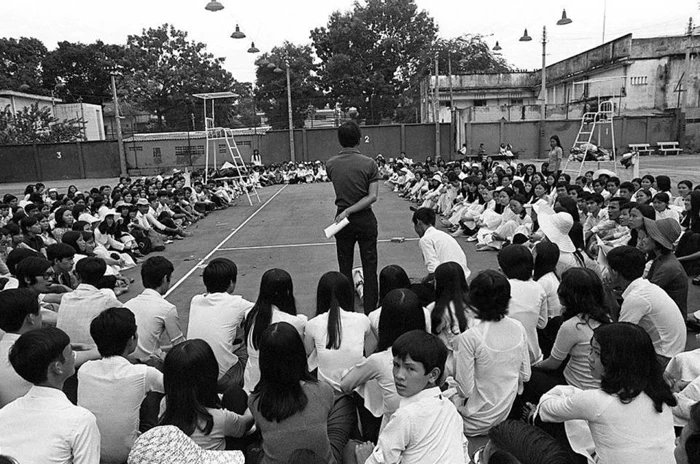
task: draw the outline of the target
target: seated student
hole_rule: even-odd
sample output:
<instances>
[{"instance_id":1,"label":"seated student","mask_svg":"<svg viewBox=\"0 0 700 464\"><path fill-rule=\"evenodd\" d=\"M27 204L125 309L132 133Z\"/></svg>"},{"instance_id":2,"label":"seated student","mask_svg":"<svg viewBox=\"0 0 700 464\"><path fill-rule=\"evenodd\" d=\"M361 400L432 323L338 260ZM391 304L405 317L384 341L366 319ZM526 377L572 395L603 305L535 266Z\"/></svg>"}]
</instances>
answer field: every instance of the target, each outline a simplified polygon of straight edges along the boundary
<instances>
[{"instance_id":1,"label":"seated student","mask_svg":"<svg viewBox=\"0 0 700 464\"><path fill-rule=\"evenodd\" d=\"M676 446L674 452L675 459L677 464L700 464L700 403L695 403L690 407L688 420L676 442Z\"/></svg>"},{"instance_id":2,"label":"seated student","mask_svg":"<svg viewBox=\"0 0 700 464\"><path fill-rule=\"evenodd\" d=\"M674 432L671 408L677 404L669 386L664 381L650 337L641 327L628 323L611 323L596 328L591 343L591 354L590 361L592 374L601 380L601 388L582 391L572 386L557 386L542 397L536 412L542 421L559 423L565 421L581 420L586 421L595 447L596 462L603 464L671 464L675 462L673 455ZM574 439L570 445L579 452L578 441ZM572 440L573 429L567 424L569 439Z\"/></svg>"},{"instance_id":3,"label":"seated student","mask_svg":"<svg viewBox=\"0 0 700 464\"><path fill-rule=\"evenodd\" d=\"M350 431L354 426L355 412L347 399L335 401L332 386L318 381L309 373L304 345L297 329L289 323L279 322L266 327L259 338L260 360L260 379L247 402L262 436L262 462L286 462L294 451L300 448L309 448L330 464L341 463L342 451L348 440Z\"/></svg>"},{"instance_id":4,"label":"seated student","mask_svg":"<svg viewBox=\"0 0 700 464\"><path fill-rule=\"evenodd\" d=\"M9 362L8 355L15 342L22 334L42 327L42 318L37 299L35 293L27 288L5 290L0 293L0 330L5 332L0 341L0 408L27 393L31 387L30 383L19 376ZM80 366L85 361L99 358L99 353L95 350L76 352L76 366Z\"/></svg>"},{"instance_id":5,"label":"seated student","mask_svg":"<svg viewBox=\"0 0 700 464\"><path fill-rule=\"evenodd\" d=\"M23 243L31 249L40 253L46 257L46 249L43 240L40 236L41 232L41 226L35 216L29 216L24 218L20 221L20 225L23 236Z\"/></svg>"},{"instance_id":6,"label":"seated student","mask_svg":"<svg viewBox=\"0 0 700 464\"><path fill-rule=\"evenodd\" d=\"M237 398L238 394L232 390L224 394L222 400L217 393L218 363L210 346L204 340L194 339L177 345L167 353L163 369L165 392L165 410L161 417L160 425L175 425L194 440L202 448L208 450L226 450L226 437L241 437L253 426L253 418L250 412L246 410L245 400L241 401Z\"/></svg>"},{"instance_id":7,"label":"seated student","mask_svg":"<svg viewBox=\"0 0 700 464\"><path fill-rule=\"evenodd\" d=\"M379 274L379 291L378 308L368 314L370 320L370 324L375 340L379 340L379 335L378 327L384 299L389 292L396 289L411 289L411 284L410 280L405 270L401 266L395 265L388 265L381 270Z\"/></svg>"},{"instance_id":8,"label":"seated student","mask_svg":"<svg viewBox=\"0 0 700 464\"><path fill-rule=\"evenodd\" d=\"M332 271L324 274L319 281L317 291L317 315L306 323L304 339L307 355L318 362L318 378L332 386L337 392L343 373L362 360L365 353L369 354L374 351L375 345L371 332L369 317L364 314L354 312L353 289L348 279L340 272Z\"/></svg>"},{"instance_id":9,"label":"seated student","mask_svg":"<svg viewBox=\"0 0 700 464\"><path fill-rule=\"evenodd\" d=\"M670 198L668 194L663 192L655 194L651 203L656 213L656 220L667 218L673 218L676 222L680 222L680 216L678 212L673 209L669 209Z\"/></svg>"},{"instance_id":10,"label":"seated student","mask_svg":"<svg viewBox=\"0 0 700 464\"><path fill-rule=\"evenodd\" d=\"M65 286L70 289L75 289L78 285L77 279L73 273L75 251L73 247L64 243L57 243L47 247L47 258L52 263L54 271L54 283Z\"/></svg>"},{"instance_id":11,"label":"seated student","mask_svg":"<svg viewBox=\"0 0 700 464\"><path fill-rule=\"evenodd\" d=\"M545 432L538 428L520 421L505 420L488 431L488 441L486 445L475 452L472 462L479 464L571 464L572 457L556 440Z\"/></svg>"},{"instance_id":12,"label":"seated student","mask_svg":"<svg viewBox=\"0 0 700 464\"><path fill-rule=\"evenodd\" d=\"M67 289L60 285L55 285L52 283L54 272L50 262L43 257L35 256L30 256L23 259L16 265L15 270L16 275L19 282L19 288L28 288L35 292L41 307L42 316L45 324L56 326L57 318L56 308L66 293Z\"/></svg>"},{"instance_id":13,"label":"seated student","mask_svg":"<svg viewBox=\"0 0 700 464\"><path fill-rule=\"evenodd\" d=\"M126 302L125 306L135 314L138 329L137 346L129 358L134 360L160 368L165 355L160 346L164 333L173 345L183 342L185 338L181 331L177 309L173 304L167 301L164 297L170 287L171 278L174 267L170 261L161 256L149 257L143 264L141 270L141 275L144 291L139 295Z\"/></svg>"},{"instance_id":14,"label":"seated student","mask_svg":"<svg viewBox=\"0 0 700 464\"><path fill-rule=\"evenodd\" d=\"M596 328L611 321L603 285L596 273L589 269L581 268L571 268L564 273L559 290L559 297L564 308L561 325L558 331L550 356L546 359L534 365L530 381L526 384L524 396L527 401L536 403L541 395L555 386L568 384L580 389L593 389L601 387L599 379L593 377L589 364L590 341Z\"/></svg>"},{"instance_id":15,"label":"seated student","mask_svg":"<svg viewBox=\"0 0 700 464\"><path fill-rule=\"evenodd\" d=\"M462 333L479 322L476 318L474 313L469 309L468 302L469 287L465 279L461 268L456 262L447 262L439 265L435 271L435 301L426 307L430 314L430 332L442 340L448 351L445 373L448 377L453 375L454 358L453 356L455 339Z\"/></svg>"},{"instance_id":16,"label":"seated student","mask_svg":"<svg viewBox=\"0 0 700 464\"><path fill-rule=\"evenodd\" d=\"M140 430L145 431L157 422L158 408L140 409L149 392L164 393L163 376L157 369L143 365L135 365L129 362L127 358L136 348L137 340L137 329L135 317L129 308L108 308L98 315L90 324L90 333L103 359L86 362L78 372L78 404L94 414L101 434L101 463L110 464L122 464L127 458L130 450ZM160 400L161 394L155 397L156 404ZM145 417L150 411L151 415Z\"/></svg>"},{"instance_id":17,"label":"seated student","mask_svg":"<svg viewBox=\"0 0 700 464\"><path fill-rule=\"evenodd\" d=\"M688 293L688 277L684 268L673 253L674 244L681 234L681 228L676 220L669 218L653 220L644 218L644 229L646 233L641 242L641 250L654 258L646 275L646 279L662 288L674 301L680 310L685 321L687 317Z\"/></svg>"},{"instance_id":18,"label":"seated student","mask_svg":"<svg viewBox=\"0 0 700 464\"><path fill-rule=\"evenodd\" d=\"M464 463L466 441L460 430L460 417L451 401L442 394L438 386L444 377L444 365L447 355L445 346L437 337L422 330L415 330L399 336L392 346L394 379L398 394L402 397L400 405L380 435L377 444L352 442L346 447L344 463L386 464L402 463L406 464L431 463L460 464Z\"/></svg>"},{"instance_id":19,"label":"seated student","mask_svg":"<svg viewBox=\"0 0 700 464\"><path fill-rule=\"evenodd\" d=\"M416 234L420 237L419 244L428 273L424 279L425 283L434 280L434 273L437 266L445 262L452 261L458 263L464 271L465 279L468 279L471 273L467 265L466 255L455 239L448 234L435 228L435 212L428 208L420 208L414 211L412 220Z\"/></svg>"},{"instance_id":20,"label":"seated student","mask_svg":"<svg viewBox=\"0 0 700 464\"><path fill-rule=\"evenodd\" d=\"M466 436L480 436L508 416L517 393L522 390L522 384L528 381L531 375L530 358L528 351L527 334L522 324L516 320L506 316L511 296L510 283L504 275L494 270L488 270L480 272L471 283L470 300L481 322L458 337L455 355L455 377L459 397L454 399L463 420L463 430Z\"/></svg>"},{"instance_id":21,"label":"seated student","mask_svg":"<svg viewBox=\"0 0 700 464\"><path fill-rule=\"evenodd\" d=\"M520 194L515 194L510 198L506 208L512 212L507 218L505 212L502 216L501 224L493 231L488 235L482 235L476 248L477 251L498 250L511 241L516 234L521 234L527 237L531 234L532 226L532 221L525 206L527 200L525 196Z\"/></svg>"},{"instance_id":22,"label":"seated student","mask_svg":"<svg viewBox=\"0 0 700 464\"><path fill-rule=\"evenodd\" d=\"M372 428L372 432L368 431L372 424L362 422L363 436L367 439L376 441L379 435L384 428L399 405L400 398L395 388L392 370L393 357L391 351L391 347L396 339L403 334L413 330L425 330L426 326L423 308L417 295L409 289L395 289L388 293L383 300L382 312L379 321L378 344L377 351L350 369L343 377L340 383L340 388L343 393L350 394L359 387L359 393L364 399L364 405L374 417L381 417L381 422L378 427ZM381 394L381 402L375 399Z\"/></svg>"},{"instance_id":23,"label":"seated student","mask_svg":"<svg viewBox=\"0 0 700 464\"><path fill-rule=\"evenodd\" d=\"M262 334L269 325L278 322L286 322L295 327L301 337L304 335L307 318L304 314L297 315L296 303L294 297L292 277L287 272L281 269L270 269L263 274L256 303L246 316L244 325L247 349L249 357L244 374L244 392L251 393L260 379L259 352L259 347Z\"/></svg>"},{"instance_id":24,"label":"seated student","mask_svg":"<svg viewBox=\"0 0 700 464\"><path fill-rule=\"evenodd\" d=\"M62 390L65 381L75 373L75 357L69 337L62 330L55 328L29 330L18 338L10 351L9 360L15 371L25 380L33 385L27 394L0 409L0 449L22 463L47 463L54 462L78 464L94 464L100 462L100 435L94 415L84 408L72 405Z\"/></svg>"},{"instance_id":25,"label":"seated student","mask_svg":"<svg viewBox=\"0 0 700 464\"><path fill-rule=\"evenodd\" d=\"M542 286L531 278L534 264L532 255L528 248L522 245L510 245L501 250L498 257L499 266L509 280L511 297L508 307L508 316L521 322L526 331L531 363L535 363L542 360L542 352L539 345L537 329L544 329L548 321L547 296Z\"/></svg>"},{"instance_id":26,"label":"seated student","mask_svg":"<svg viewBox=\"0 0 700 464\"><path fill-rule=\"evenodd\" d=\"M253 307L253 303L246 300L239 295L233 295L236 285L238 271L234 262L226 258L217 258L209 262L203 273L203 280L207 293L193 297L190 306L188 333L188 339L199 338L209 343L215 353L219 366L219 388L222 393L233 385L242 386L244 372L248 356L243 335L242 323L248 310Z\"/></svg>"},{"instance_id":27,"label":"seated student","mask_svg":"<svg viewBox=\"0 0 700 464\"><path fill-rule=\"evenodd\" d=\"M686 214L681 224L685 230L679 241L675 254L684 267L689 276L697 276L700 272L700 190L695 190L686 197L688 199ZM700 277L696 277L692 282L697 285L700 284Z\"/></svg>"},{"instance_id":28,"label":"seated student","mask_svg":"<svg viewBox=\"0 0 700 464\"><path fill-rule=\"evenodd\" d=\"M650 335L659 359L664 368L671 358L685 349L687 333L684 319L678 307L663 289L643 278L645 259L644 253L633 247L625 246L612 249L607 256L608 261L611 271L610 275L613 282L617 281L622 291L623 302L620 309L619 321L639 324Z\"/></svg>"},{"instance_id":29,"label":"seated student","mask_svg":"<svg viewBox=\"0 0 700 464\"><path fill-rule=\"evenodd\" d=\"M106 266L101 258L87 257L78 262L75 269L79 283L78 287L73 291L64 295L59 306L56 326L71 336L72 342L94 346L94 342L91 337L89 327L92 319L107 308L124 306L116 298L112 292L103 291L97 288L98 284L105 274Z\"/></svg>"}]
</instances>

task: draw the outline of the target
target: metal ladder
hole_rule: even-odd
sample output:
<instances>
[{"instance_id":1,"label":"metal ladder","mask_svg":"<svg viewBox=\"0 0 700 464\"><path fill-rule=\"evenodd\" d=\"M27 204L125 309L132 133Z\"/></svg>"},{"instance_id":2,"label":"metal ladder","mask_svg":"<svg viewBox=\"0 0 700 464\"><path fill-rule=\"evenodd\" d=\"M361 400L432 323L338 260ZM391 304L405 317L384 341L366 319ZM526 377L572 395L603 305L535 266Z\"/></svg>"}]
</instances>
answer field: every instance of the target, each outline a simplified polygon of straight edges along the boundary
<instances>
[{"instance_id":1,"label":"metal ladder","mask_svg":"<svg viewBox=\"0 0 700 464\"><path fill-rule=\"evenodd\" d=\"M596 128L599 129L598 145L601 146L601 141L600 132L601 126L609 125L612 142L612 161L614 165L615 172L617 173L617 169L615 149L615 141L613 120L614 112L614 106L611 100L600 102L599 111L595 112L588 112L584 113L579 130L573 145L571 149L579 149L586 145L591 143ZM586 163L586 153L584 152L582 161L579 167L577 176L580 176ZM562 172L567 172L567 167L572 161L570 156L569 156ZM595 161L600 169L600 161Z\"/></svg>"},{"instance_id":2,"label":"metal ladder","mask_svg":"<svg viewBox=\"0 0 700 464\"><path fill-rule=\"evenodd\" d=\"M250 173L241 155L235 140L233 129L228 128L224 128L224 133L227 146L229 153L231 156L237 175L233 176L238 180L240 186L245 192L250 205L252 206L251 191L259 203L261 202L254 182L250 182L250 190L246 187L245 182L246 179L250 180Z\"/></svg>"}]
</instances>

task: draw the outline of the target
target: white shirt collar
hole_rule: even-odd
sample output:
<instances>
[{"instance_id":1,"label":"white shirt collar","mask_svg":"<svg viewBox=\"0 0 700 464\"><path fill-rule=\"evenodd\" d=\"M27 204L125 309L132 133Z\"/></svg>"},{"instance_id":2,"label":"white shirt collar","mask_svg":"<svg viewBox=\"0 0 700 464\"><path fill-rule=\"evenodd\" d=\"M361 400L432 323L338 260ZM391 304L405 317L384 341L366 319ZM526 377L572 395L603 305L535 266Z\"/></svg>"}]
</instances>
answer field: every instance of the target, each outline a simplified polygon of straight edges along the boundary
<instances>
[{"instance_id":1,"label":"white shirt collar","mask_svg":"<svg viewBox=\"0 0 700 464\"><path fill-rule=\"evenodd\" d=\"M432 388L427 388L416 394L410 397L402 397L400 401L400 407L401 407L419 402L424 399L434 397L441 397L442 393L439 387L430 387Z\"/></svg>"},{"instance_id":2,"label":"white shirt collar","mask_svg":"<svg viewBox=\"0 0 700 464\"><path fill-rule=\"evenodd\" d=\"M642 284L644 279L643 277L639 277L630 283L623 293L621 295L623 299L627 297L636 288L641 284Z\"/></svg>"}]
</instances>

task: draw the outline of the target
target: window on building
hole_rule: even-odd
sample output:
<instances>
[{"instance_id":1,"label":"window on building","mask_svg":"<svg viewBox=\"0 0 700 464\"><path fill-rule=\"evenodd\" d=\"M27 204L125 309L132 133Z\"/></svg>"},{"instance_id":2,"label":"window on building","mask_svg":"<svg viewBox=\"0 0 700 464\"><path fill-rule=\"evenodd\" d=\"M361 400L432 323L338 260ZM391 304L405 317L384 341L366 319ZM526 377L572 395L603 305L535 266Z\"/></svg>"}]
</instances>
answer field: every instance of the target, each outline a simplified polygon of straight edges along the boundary
<instances>
[{"instance_id":1,"label":"window on building","mask_svg":"<svg viewBox=\"0 0 700 464\"><path fill-rule=\"evenodd\" d=\"M477 99L479 100L474 100L474 106L477 107L487 106L487 100L485 99Z\"/></svg>"},{"instance_id":2,"label":"window on building","mask_svg":"<svg viewBox=\"0 0 700 464\"><path fill-rule=\"evenodd\" d=\"M160 164L162 163L162 159L161 148L159 147L154 147L152 151L153 151L153 160L155 164Z\"/></svg>"},{"instance_id":3,"label":"window on building","mask_svg":"<svg viewBox=\"0 0 700 464\"><path fill-rule=\"evenodd\" d=\"M136 152L137 151L143 151L143 147L141 146L129 146L128 149L130 151Z\"/></svg>"},{"instance_id":4,"label":"window on building","mask_svg":"<svg viewBox=\"0 0 700 464\"><path fill-rule=\"evenodd\" d=\"M511 98L510 100L510 104L513 105L523 105L524 100L521 98Z\"/></svg>"},{"instance_id":5,"label":"window on building","mask_svg":"<svg viewBox=\"0 0 700 464\"><path fill-rule=\"evenodd\" d=\"M630 84L634 86L643 85L648 85L648 77L646 76L635 76L630 78Z\"/></svg>"},{"instance_id":6,"label":"window on building","mask_svg":"<svg viewBox=\"0 0 700 464\"><path fill-rule=\"evenodd\" d=\"M251 141L238 141L237 144L239 146L251 146Z\"/></svg>"}]
</instances>

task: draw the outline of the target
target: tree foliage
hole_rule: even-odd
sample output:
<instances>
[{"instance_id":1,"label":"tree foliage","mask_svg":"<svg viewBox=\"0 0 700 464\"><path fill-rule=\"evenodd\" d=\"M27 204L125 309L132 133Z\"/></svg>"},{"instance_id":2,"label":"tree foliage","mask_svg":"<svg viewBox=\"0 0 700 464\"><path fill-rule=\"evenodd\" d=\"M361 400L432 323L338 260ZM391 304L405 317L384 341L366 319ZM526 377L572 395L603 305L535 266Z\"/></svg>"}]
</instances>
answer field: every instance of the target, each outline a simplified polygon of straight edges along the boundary
<instances>
[{"instance_id":1,"label":"tree foliage","mask_svg":"<svg viewBox=\"0 0 700 464\"><path fill-rule=\"evenodd\" d=\"M64 41L58 43L58 47L47 54L42 63L42 78L44 88L49 91L55 89L57 96L70 103L80 101L99 105L112 99L110 72L119 64L123 64L124 56L124 46L105 44L99 40L91 44L73 43Z\"/></svg>"},{"instance_id":2,"label":"tree foliage","mask_svg":"<svg viewBox=\"0 0 700 464\"><path fill-rule=\"evenodd\" d=\"M346 107L356 107L367 124L377 123L384 117L393 118L401 95L409 88L412 77L420 67L424 50L429 48L436 38L437 28L432 18L424 11L419 11L414 0L368 0L365 5L355 2L353 10L345 13L335 12L330 16L327 26L312 30L311 36L317 55L321 61L318 73L324 90Z\"/></svg>"},{"instance_id":3,"label":"tree foliage","mask_svg":"<svg viewBox=\"0 0 700 464\"><path fill-rule=\"evenodd\" d=\"M84 140L83 130L85 122L81 119L73 119L60 121L51 114L51 108L47 106L39 107L38 102L22 109L13 114L9 106L0 111L0 145L66 142Z\"/></svg>"},{"instance_id":4,"label":"tree foliage","mask_svg":"<svg viewBox=\"0 0 700 464\"><path fill-rule=\"evenodd\" d=\"M317 101L321 95L318 91L316 73L317 67L314 63L313 53L310 45L298 46L286 41L283 46L273 48L271 53L262 55L256 62L257 89L256 94L257 106L265 112L269 123L275 129L288 128L288 115L286 70L289 66L292 99L293 126L298 128L303 127L309 105ZM268 63L274 63L282 72L274 72L274 68L268 67Z\"/></svg>"},{"instance_id":5,"label":"tree foliage","mask_svg":"<svg viewBox=\"0 0 700 464\"><path fill-rule=\"evenodd\" d=\"M158 130L189 130L192 125L192 114L196 115L195 120L196 124L200 124L202 112L201 100L192 97L193 94L212 92L234 91L236 82L231 73L223 68L224 59L215 57L206 51L206 44L187 40L187 32L178 30L167 24L146 30L140 35L132 35L128 37L124 61L124 70L122 83L130 97L144 109L158 116ZM223 100L216 102L215 112L218 125L230 124L230 120L233 116L231 101Z\"/></svg>"},{"instance_id":6,"label":"tree foliage","mask_svg":"<svg viewBox=\"0 0 700 464\"><path fill-rule=\"evenodd\" d=\"M4 89L45 94L42 90L41 71L42 62L47 53L47 49L39 39L22 37L18 40L13 38L0 38L0 89Z\"/></svg>"}]
</instances>

